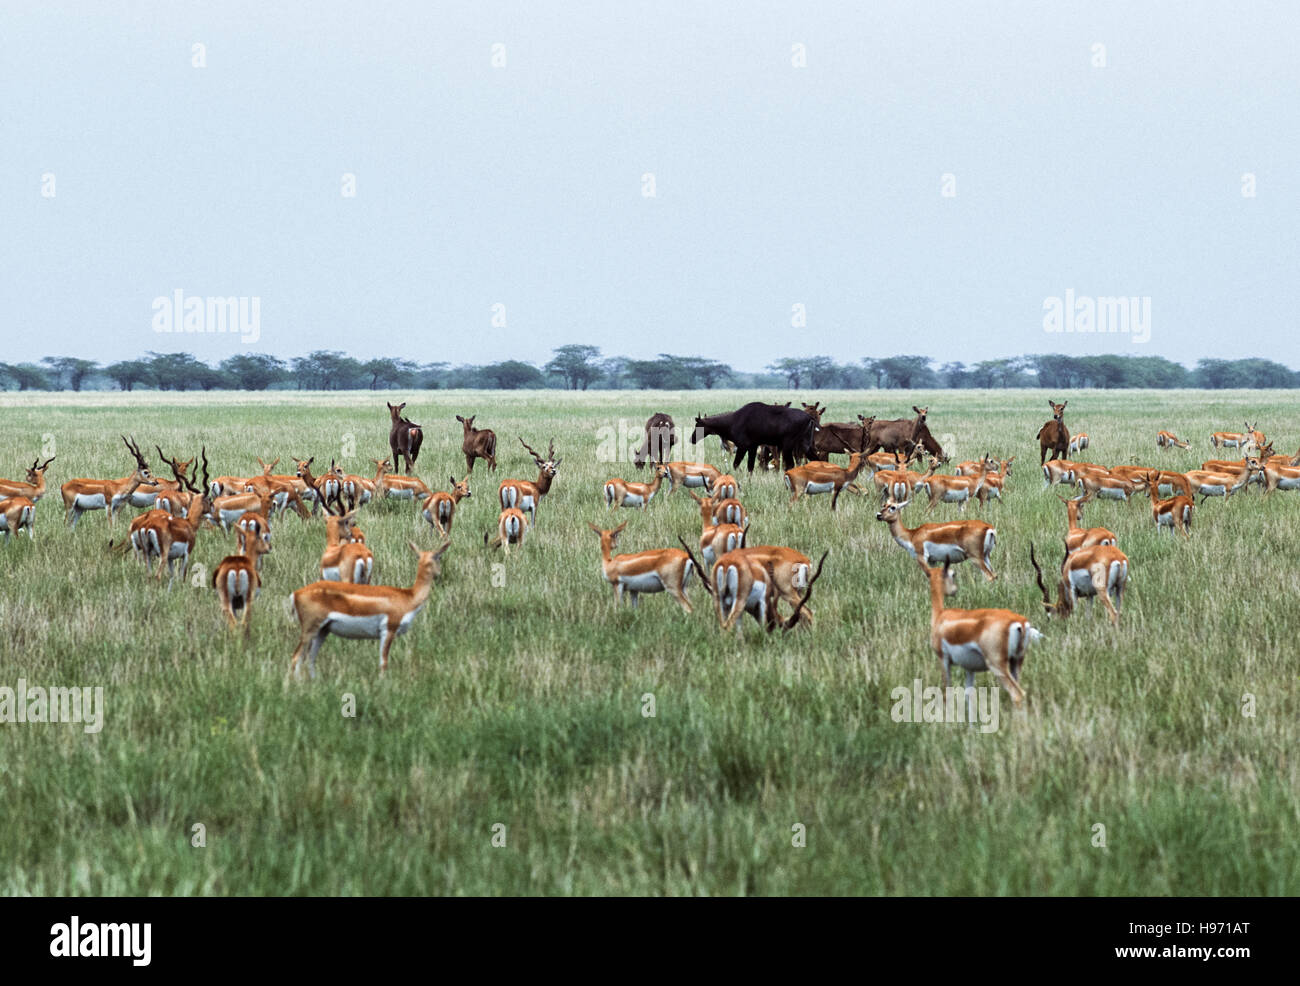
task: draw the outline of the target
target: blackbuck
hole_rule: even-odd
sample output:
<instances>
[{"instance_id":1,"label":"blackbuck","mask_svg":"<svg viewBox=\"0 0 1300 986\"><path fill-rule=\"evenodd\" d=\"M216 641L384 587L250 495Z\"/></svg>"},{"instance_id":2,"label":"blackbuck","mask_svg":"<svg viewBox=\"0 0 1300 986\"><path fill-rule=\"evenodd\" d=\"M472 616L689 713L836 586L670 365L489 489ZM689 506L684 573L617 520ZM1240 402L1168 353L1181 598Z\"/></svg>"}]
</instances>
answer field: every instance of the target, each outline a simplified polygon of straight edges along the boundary
<instances>
[{"instance_id":1,"label":"blackbuck","mask_svg":"<svg viewBox=\"0 0 1300 986\"><path fill-rule=\"evenodd\" d=\"M168 460L175 474L184 484L192 495L186 516L179 517L162 510L152 510L139 519L143 522L138 530L133 530L131 540L137 552L142 554L147 567L157 558L156 578L160 581L165 567L169 576L168 587L170 589L178 573L182 579L186 576L200 526L204 523L212 509L208 464L205 447L201 452L203 484L196 486L176 465L176 460ZM179 574L174 568L179 561Z\"/></svg>"},{"instance_id":2,"label":"blackbuck","mask_svg":"<svg viewBox=\"0 0 1300 986\"><path fill-rule=\"evenodd\" d=\"M889 452L881 451L867 455L867 461L873 473L884 471L900 471L905 469L914 456L907 456L900 452Z\"/></svg>"},{"instance_id":3,"label":"blackbuck","mask_svg":"<svg viewBox=\"0 0 1300 986\"><path fill-rule=\"evenodd\" d=\"M792 504L805 495L816 495L828 492L832 494L830 504L833 512L836 508L839 495L846 488L861 495L862 491L855 481L865 465L865 456L858 451L851 455L847 468L823 461L815 461L787 470L784 475L785 487L793 493L788 504Z\"/></svg>"},{"instance_id":4,"label":"blackbuck","mask_svg":"<svg viewBox=\"0 0 1300 986\"><path fill-rule=\"evenodd\" d=\"M873 484L880 496L882 505L891 498L900 502L908 500L926 474L906 468L882 469L875 472L872 477ZM932 458L928 474L932 474L939 461Z\"/></svg>"},{"instance_id":5,"label":"blackbuck","mask_svg":"<svg viewBox=\"0 0 1300 986\"><path fill-rule=\"evenodd\" d=\"M929 582L931 609L930 647L940 662L944 689L950 688L952 666L964 670L967 694L972 698L976 672L989 672L1005 690L1016 706L1023 704L1025 694L1020 684L1020 676L1029 645L1043 636L1024 615L1005 609L959 609L946 607L946 596L955 595L957 589L950 563L931 567L918 558L917 563Z\"/></svg>"},{"instance_id":6,"label":"blackbuck","mask_svg":"<svg viewBox=\"0 0 1300 986\"><path fill-rule=\"evenodd\" d=\"M1263 462L1260 473L1263 477L1264 495L1269 495L1275 490L1295 490L1300 489L1300 467L1296 466L1292 460L1284 456L1281 462L1276 461L1276 457Z\"/></svg>"},{"instance_id":7,"label":"blackbuck","mask_svg":"<svg viewBox=\"0 0 1300 986\"><path fill-rule=\"evenodd\" d=\"M702 523L706 526L728 523L746 527L748 521L747 513L742 503L737 498L722 498L717 496L701 497L688 490L688 494L700 505Z\"/></svg>"},{"instance_id":8,"label":"blackbuck","mask_svg":"<svg viewBox=\"0 0 1300 986\"><path fill-rule=\"evenodd\" d=\"M498 495L500 504L503 509L517 508L528 515L530 527L536 525L536 511L541 498L548 493L556 475L558 467L562 460L555 457L554 442L552 438L545 460L520 438L521 444L532 456L539 469L538 479L534 482L511 479L503 481L499 486Z\"/></svg>"},{"instance_id":9,"label":"blackbuck","mask_svg":"<svg viewBox=\"0 0 1300 986\"><path fill-rule=\"evenodd\" d=\"M1141 490L1143 481L1135 475L1130 477L1098 467L1081 471L1076 469L1078 486L1083 493L1099 500L1107 499L1128 501L1129 497Z\"/></svg>"},{"instance_id":10,"label":"blackbuck","mask_svg":"<svg viewBox=\"0 0 1300 986\"><path fill-rule=\"evenodd\" d=\"M9 497L24 497L36 503L47 493L46 474L48 467L55 457L51 457L41 464L38 458L26 471L26 481L0 480L0 498Z\"/></svg>"},{"instance_id":11,"label":"blackbuck","mask_svg":"<svg viewBox=\"0 0 1300 986\"><path fill-rule=\"evenodd\" d=\"M363 476L352 474L343 474L340 478L340 498L348 510L355 509L369 502L377 489L373 481Z\"/></svg>"},{"instance_id":12,"label":"blackbuck","mask_svg":"<svg viewBox=\"0 0 1300 986\"><path fill-rule=\"evenodd\" d=\"M957 476L973 476L979 469L984 460L967 460L958 464L954 471ZM999 472L1004 475L1010 475L1015 456L1008 459L1000 460ZM989 459L990 466L996 460ZM986 475L993 475L992 470Z\"/></svg>"},{"instance_id":13,"label":"blackbuck","mask_svg":"<svg viewBox=\"0 0 1300 986\"><path fill-rule=\"evenodd\" d=\"M1057 602L1053 603L1049 591L1046 587L1031 543L1030 553L1045 612L1067 619L1072 613L1079 598L1099 599L1105 608L1113 625L1118 627L1124 590L1128 580L1129 561L1123 552L1113 545L1097 545L1066 552L1061 566Z\"/></svg>"},{"instance_id":14,"label":"blackbuck","mask_svg":"<svg viewBox=\"0 0 1300 986\"><path fill-rule=\"evenodd\" d=\"M268 489L260 493L254 492L244 492L216 497L211 501L214 519L221 527L223 531L227 531L247 513L258 513L264 518L269 529L271 516L274 510L275 492ZM301 508L300 516L307 516L306 507L299 501Z\"/></svg>"},{"instance_id":15,"label":"blackbuck","mask_svg":"<svg viewBox=\"0 0 1300 986\"><path fill-rule=\"evenodd\" d=\"M1262 468L1258 459L1254 457L1247 457L1236 472L1209 470L1192 470L1185 474L1193 494L1201 496L1202 503L1210 497L1229 497L1234 493L1246 487L1252 476Z\"/></svg>"},{"instance_id":16,"label":"blackbuck","mask_svg":"<svg viewBox=\"0 0 1300 986\"><path fill-rule=\"evenodd\" d=\"M588 527L600 538L601 563L603 577L612 587L616 604L621 604L626 594L633 609L637 608L640 595L666 592L673 596L685 612L692 613L692 606L685 592L691 572L694 567L688 551L673 548L649 550L630 554L613 555L617 540L627 525L626 521L612 529L602 529L589 522Z\"/></svg>"},{"instance_id":17,"label":"blackbuck","mask_svg":"<svg viewBox=\"0 0 1300 986\"><path fill-rule=\"evenodd\" d=\"M432 493L425 483L417 477L408 475L404 476L389 473L390 464L388 459L380 460L370 460L376 464L376 475L373 481L376 490L384 499L405 500L426 500Z\"/></svg>"},{"instance_id":18,"label":"blackbuck","mask_svg":"<svg viewBox=\"0 0 1300 986\"><path fill-rule=\"evenodd\" d=\"M1170 448L1189 449L1191 445L1190 441L1181 440L1172 431L1162 430L1157 433L1156 443L1159 448Z\"/></svg>"},{"instance_id":19,"label":"blackbuck","mask_svg":"<svg viewBox=\"0 0 1300 986\"><path fill-rule=\"evenodd\" d=\"M385 402L390 414L390 433L389 438L392 461L395 469L399 464L400 459L404 464L405 475L410 476L419 455L424 435L420 426L401 416L401 412L407 406L406 402L396 405Z\"/></svg>"},{"instance_id":20,"label":"blackbuck","mask_svg":"<svg viewBox=\"0 0 1300 986\"><path fill-rule=\"evenodd\" d=\"M441 559L451 544L448 539L435 551L424 551L411 542L407 544L418 557L417 573L411 588L342 583L322 580L300 588L291 595L291 608L300 625L300 637L290 665L290 675L298 674L305 655L310 677L315 678L315 662L321 643L330 634L344 638L378 640L380 647L379 667L381 675L386 671L392 640L408 631L413 621L428 602L434 578L441 573Z\"/></svg>"},{"instance_id":21,"label":"blackbuck","mask_svg":"<svg viewBox=\"0 0 1300 986\"><path fill-rule=\"evenodd\" d=\"M1056 485L1077 486L1076 464L1062 458L1050 460L1042 465L1042 470L1044 481L1043 489Z\"/></svg>"},{"instance_id":22,"label":"blackbuck","mask_svg":"<svg viewBox=\"0 0 1300 986\"><path fill-rule=\"evenodd\" d=\"M18 535L25 528L30 540L34 540L34 531L35 501L28 497L19 495L11 495L0 498L0 532L4 537L4 542L7 546L11 535Z\"/></svg>"},{"instance_id":23,"label":"blackbuck","mask_svg":"<svg viewBox=\"0 0 1300 986\"><path fill-rule=\"evenodd\" d=\"M787 547L774 545L747 545L734 550L750 558L756 559L765 566L770 575L769 585L771 593L778 599L784 600L793 606L806 602L806 598L800 596L799 590L807 591L810 587L812 566L810 558L801 552ZM813 613L803 604L799 611L799 622L812 623ZM776 616L776 610L772 609L772 615Z\"/></svg>"},{"instance_id":24,"label":"blackbuck","mask_svg":"<svg viewBox=\"0 0 1300 986\"><path fill-rule=\"evenodd\" d=\"M222 559L214 570L212 584L217 593L222 610L231 629L236 629L242 625L246 633L249 629L252 604L260 590L262 561L264 554L270 551L270 546L258 538L247 538L241 533L238 537L238 552Z\"/></svg>"},{"instance_id":25,"label":"blackbuck","mask_svg":"<svg viewBox=\"0 0 1300 986\"><path fill-rule=\"evenodd\" d=\"M876 516L877 520L886 523L892 537L898 545L928 566L943 564L953 565L969 559L982 571L987 581L994 581L997 577L990 564L991 553L996 544L996 530L992 524L979 520L953 521L923 524L913 529L908 528L901 522L901 514L908 501L890 500Z\"/></svg>"},{"instance_id":26,"label":"blackbuck","mask_svg":"<svg viewBox=\"0 0 1300 986\"><path fill-rule=\"evenodd\" d=\"M1084 492L1072 499L1066 499L1058 496L1066 506L1067 511L1066 550L1071 553L1080 549L1102 545L1116 546L1118 539L1114 532L1102 527L1084 528L1082 524L1083 516L1083 506L1092 499L1092 494Z\"/></svg>"},{"instance_id":27,"label":"blackbuck","mask_svg":"<svg viewBox=\"0 0 1300 986\"><path fill-rule=\"evenodd\" d=\"M484 532L484 544L493 549L500 547L504 554L508 555L510 545L522 546L526 534L530 526L528 516L520 508L508 507L500 512L497 528L497 537L489 541L490 532Z\"/></svg>"},{"instance_id":28,"label":"blackbuck","mask_svg":"<svg viewBox=\"0 0 1300 986\"><path fill-rule=\"evenodd\" d=\"M807 557L791 549L764 546L734 550L722 555L713 564L711 574L701 569L701 581L715 601L718 619L724 632L734 629L740 634L742 617L748 613L769 633L779 625L788 630L798 624L811 624L812 616L806 605L814 583L820 575L828 552L824 553L814 572ZM781 598L793 601L792 613L784 621L780 618L778 607ZM797 569L799 586L804 589L802 596L790 587L790 571ZM792 564L790 556L799 560ZM787 573L783 581L782 570Z\"/></svg>"},{"instance_id":29,"label":"blackbuck","mask_svg":"<svg viewBox=\"0 0 1300 986\"><path fill-rule=\"evenodd\" d=\"M1158 492L1160 496L1166 497L1174 495L1192 496L1192 492L1190 483L1185 474L1171 471L1161 470L1158 473Z\"/></svg>"},{"instance_id":30,"label":"blackbuck","mask_svg":"<svg viewBox=\"0 0 1300 986\"><path fill-rule=\"evenodd\" d=\"M1067 454L1072 454L1087 449L1090 443L1090 439L1087 433L1081 432L1072 436L1068 444Z\"/></svg>"},{"instance_id":31,"label":"blackbuck","mask_svg":"<svg viewBox=\"0 0 1300 986\"><path fill-rule=\"evenodd\" d=\"M355 519L355 510L339 513L333 513L327 503L326 530L326 545L320 560L320 581L369 584L374 563L373 554L365 544L352 538L350 530Z\"/></svg>"},{"instance_id":32,"label":"blackbuck","mask_svg":"<svg viewBox=\"0 0 1300 986\"><path fill-rule=\"evenodd\" d=\"M1244 448L1249 440L1251 429L1248 422L1244 433L1230 432L1215 432L1210 435L1210 444L1216 449L1221 448Z\"/></svg>"},{"instance_id":33,"label":"blackbuck","mask_svg":"<svg viewBox=\"0 0 1300 986\"><path fill-rule=\"evenodd\" d=\"M723 499L734 499L739 496L740 488L739 484L735 477L730 474L723 474L718 477L707 491L710 495L719 497Z\"/></svg>"},{"instance_id":34,"label":"blackbuck","mask_svg":"<svg viewBox=\"0 0 1300 986\"><path fill-rule=\"evenodd\" d=\"M607 509L614 507L624 507L645 509L659 490L668 471L664 466L655 466L655 474L652 483L629 482L619 478L608 479L603 485L603 494Z\"/></svg>"},{"instance_id":35,"label":"blackbuck","mask_svg":"<svg viewBox=\"0 0 1300 986\"><path fill-rule=\"evenodd\" d=\"M95 479L72 479L61 485L61 493L65 508L65 520L74 530L82 513L103 509L107 510L110 527L114 523L117 512L139 486L152 481L152 474L136 443L122 436L122 440L136 461L136 469L132 474L122 479L103 480Z\"/></svg>"},{"instance_id":36,"label":"blackbuck","mask_svg":"<svg viewBox=\"0 0 1300 986\"><path fill-rule=\"evenodd\" d=\"M1049 404L1052 410L1053 417L1041 427L1037 436L1040 446L1040 466L1046 461L1063 459L1067 458L1070 441L1070 434L1064 422L1064 414L1068 401L1059 404L1049 399Z\"/></svg>"},{"instance_id":37,"label":"blackbuck","mask_svg":"<svg viewBox=\"0 0 1300 986\"><path fill-rule=\"evenodd\" d=\"M295 459L297 476L310 492L310 498L314 501L313 514L316 506L328 503L340 503L343 473L333 460L325 473L318 477L311 471L311 465L314 461L314 456L307 459Z\"/></svg>"},{"instance_id":38,"label":"blackbuck","mask_svg":"<svg viewBox=\"0 0 1300 986\"><path fill-rule=\"evenodd\" d=\"M1258 423L1252 426L1248 425L1247 429L1248 439L1248 446L1258 449L1264 448L1268 441L1264 433L1258 430Z\"/></svg>"},{"instance_id":39,"label":"blackbuck","mask_svg":"<svg viewBox=\"0 0 1300 986\"><path fill-rule=\"evenodd\" d=\"M708 464L693 462L677 461L663 464L671 484L666 496L681 488L692 489L703 488L708 492L713 490L722 475L718 469Z\"/></svg>"},{"instance_id":40,"label":"blackbuck","mask_svg":"<svg viewBox=\"0 0 1300 986\"><path fill-rule=\"evenodd\" d=\"M976 494L981 506L985 506L992 498L1001 502L1006 480L1009 476L1015 456L1009 459L1001 460L997 471L987 471L983 482Z\"/></svg>"},{"instance_id":41,"label":"blackbuck","mask_svg":"<svg viewBox=\"0 0 1300 986\"><path fill-rule=\"evenodd\" d=\"M449 492L438 491L431 494L424 502L422 509L422 517L444 538L450 536L455 511L461 500L471 496L469 477L468 473L464 480L459 482L453 476L449 477L450 481Z\"/></svg>"},{"instance_id":42,"label":"blackbuck","mask_svg":"<svg viewBox=\"0 0 1300 986\"><path fill-rule=\"evenodd\" d=\"M456 420L462 423L463 429L462 451L466 459L467 473L472 473L475 460L481 458L486 461L490 470L495 471L497 467L495 454L496 446L496 435L491 429L478 429L474 427L475 415L468 418L456 414Z\"/></svg>"},{"instance_id":43,"label":"blackbuck","mask_svg":"<svg viewBox=\"0 0 1300 986\"><path fill-rule=\"evenodd\" d=\"M745 547L748 528L733 524L725 524L713 525L706 522L698 543L706 565L712 565L722 554Z\"/></svg>"},{"instance_id":44,"label":"blackbuck","mask_svg":"<svg viewBox=\"0 0 1300 986\"><path fill-rule=\"evenodd\" d=\"M1176 531L1189 539L1192 523L1192 517L1195 504L1191 497L1180 495L1165 499L1159 497L1157 479L1153 476L1147 487L1152 509L1154 522L1158 531L1163 528L1169 528L1171 536Z\"/></svg>"},{"instance_id":45,"label":"blackbuck","mask_svg":"<svg viewBox=\"0 0 1300 986\"><path fill-rule=\"evenodd\" d=\"M985 477L991 464L987 456L981 462L978 471L973 475L944 475L934 473L936 464L932 461L930 469L915 485L913 489L925 491L929 499L928 513L934 510L938 503L960 503L960 511L964 513L967 505L972 498L976 498L983 485Z\"/></svg>"}]
</instances>

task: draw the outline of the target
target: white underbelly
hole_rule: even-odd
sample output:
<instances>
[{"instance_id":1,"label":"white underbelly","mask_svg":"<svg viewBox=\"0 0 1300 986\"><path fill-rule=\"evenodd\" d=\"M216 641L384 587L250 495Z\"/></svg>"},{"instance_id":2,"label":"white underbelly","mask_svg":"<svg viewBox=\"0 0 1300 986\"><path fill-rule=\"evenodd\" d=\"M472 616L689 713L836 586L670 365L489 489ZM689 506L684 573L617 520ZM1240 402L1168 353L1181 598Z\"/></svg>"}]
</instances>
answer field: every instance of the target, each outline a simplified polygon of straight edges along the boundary
<instances>
[{"instance_id":1,"label":"white underbelly","mask_svg":"<svg viewBox=\"0 0 1300 986\"><path fill-rule=\"evenodd\" d=\"M159 492L145 493L141 493L137 491L130 495L130 502L133 507L141 508L146 507L153 506L159 496Z\"/></svg>"},{"instance_id":2,"label":"white underbelly","mask_svg":"<svg viewBox=\"0 0 1300 986\"><path fill-rule=\"evenodd\" d=\"M327 581L341 581L340 569L339 566L334 566L330 567L321 567L321 579Z\"/></svg>"},{"instance_id":3,"label":"white underbelly","mask_svg":"<svg viewBox=\"0 0 1300 986\"><path fill-rule=\"evenodd\" d=\"M928 542L923 542L923 547L926 558L933 563L949 562L954 563L964 561L967 557L966 551L957 545Z\"/></svg>"},{"instance_id":4,"label":"white underbelly","mask_svg":"<svg viewBox=\"0 0 1300 986\"><path fill-rule=\"evenodd\" d=\"M1112 488L1102 487L1098 489L1097 496L1101 499L1111 499L1127 501L1127 495L1124 490Z\"/></svg>"},{"instance_id":5,"label":"white underbelly","mask_svg":"<svg viewBox=\"0 0 1300 986\"><path fill-rule=\"evenodd\" d=\"M680 485L691 488L704 488L707 484L707 477L700 475L689 475L683 477Z\"/></svg>"},{"instance_id":6,"label":"white underbelly","mask_svg":"<svg viewBox=\"0 0 1300 986\"><path fill-rule=\"evenodd\" d=\"M963 644L954 644L942 639L941 646L945 657L953 664L970 671L982 671L987 670L986 663L978 642L971 642Z\"/></svg>"},{"instance_id":7,"label":"white underbelly","mask_svg":"<svg viewBox=\"0 0 1300 986\"><path fill-rule=\"evenodd\" d=\"M805 494L818 494L830 492L834 489L834 482L808 482L805 488Z\"/></svg>"},{"instance_id":8,"label":"white underbelly","mask_svg":"<svg viewBox=\"0 0 1300 986\"><path fill-rule=\"evenodd\" d=\"M329 632L346 639L378 639L387 625L387 618L384 614L368 615L354 615L338 612L331 612L325 625Z\"/></svg>"},{"instance_id":9,"label":"white underbelly","mask_svg":"<svg viewBox=\"0 0 1300 986\"><path fill-rule=\"evenodd\" d=\"M618 581L626 591L641 593L654 593L664 591L664 585L658 574L653 572L636 575L622 575L618 577Z\"/></svg>"},{"instance_id":10,"label":"white underbelly","mask_svg":"<svg viewBox=\"0 0 1300 986\"><path fill-rule=\"evenodd\" d=\"M1290 478L1283 477L1278 479L1277 488L1287 490L1300 489L1300 477Z\"/></svg>"},{"instance_id":11,"label":"white underbelly","mask_svg":"<svg viewBox=\"0 0 1300 986\"><path fill-rule=\"evenodd\" d=\"M637 507L642 506L647 499L641 495L632 493L627 493L623 500L622 505L626 507Z\"/></svg>"},{"instance_id":12,"label":"white underbelly","mask_svg":"<svg viewBox=\"0 0 1300 986\"><path fill-rule=\"evenodd\" d=\"M969 498L969 489L950 489L943 492L940 498L942 502L962 502Z\"/></svg>"},{"instance_id":13,"label":"white underbelly","mask_svg":"<svg viewBox=\"0 0 1300 986\"><path fill-rule=\"evenodd\" d=\"M80 494L75 496L74 501L74 505L77 509L82 510L104 509L106 506L106 498L104 494Z\"/></svg>"},{"instance_id":14,"label":"white underbelly","mask_svg":"<svg viewBox=\"0 0 1300 986\"><path fill-rule=\"evenodd\" d=\"M1095 590L1090 572L1086 569L1072 569L1069 576L1071 585L1076 594L1082 596L1090 596L1095 594Z\"/></svg>"},{"instance_id":15,"label":"white underbelly","mask_svg":"<svg viewBox=\"0 0 1300 986\"><path fill-rule=\"evenodd\" d=\"M389 488L387 495L389 499L410 500L415 498L415 492L413 489L393 488Z\"/></svg>"},{"instance_id":16,"label":"white underbelly","mask_svg":"<svg viewBox=\"0 0 1300 986\"><path fill-rule=\"evenodd\" d=\"M1225 496L1227 488L1226 484L1201 484L1196 492L1203 496Z\"/></svg>"}]
</instances>

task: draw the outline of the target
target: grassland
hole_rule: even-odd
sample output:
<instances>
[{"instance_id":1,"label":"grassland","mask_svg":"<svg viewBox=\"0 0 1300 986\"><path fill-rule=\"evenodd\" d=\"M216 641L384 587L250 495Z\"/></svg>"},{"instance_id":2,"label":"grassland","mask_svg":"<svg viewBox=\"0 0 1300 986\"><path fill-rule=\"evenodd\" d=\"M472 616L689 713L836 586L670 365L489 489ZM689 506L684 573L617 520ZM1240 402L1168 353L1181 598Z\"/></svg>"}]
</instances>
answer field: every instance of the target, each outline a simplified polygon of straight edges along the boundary
<instances>
[{"instance_id":1,"label":"grassland","mask_svg":"<svg viewBox=\"0 0 1300 986\"><path fill-rule=\"evenodd\" d=\"M605 519L600 482L632 468L606 462L611 430L666 409L681 423L772 393L421 393L402 395L428 434L418 471L433 486L463 472L456 413L474 413L499 435L499 472L478 466L433 598L378 678L376 644L328 639L315 682L285 682L297 630L283 600L317 575L322 521L280 521L249 638L226 632L207 583L158 587L131 561L109 553L103 512L65 529L56 486L74 476L124 476L129 467L118 433L189 456L205 442L215 472L253 473L256 457L311 455L368 475L388 447L383 394L0 395L0 474L15 478L47 442L58 451L34 540L0 550L0 683L103 686L106 725L93 736L72 725L0 724L0 892L7 894L1295 894L1300 892L1300 709L1296 649L1300 500L1252 493L1199 507L1190 543L1155 533L1146 502L1096 504L1087 520L1116 529L1134 567L1120 630L1087 610L1065 625L1043 616L1027 558L1031 540L1058 557L1065 510L1037 477L1035 432L1048 415L1044 393L820 393L834 421L930 404L932 430L957 457L1017 455L1005 502L986 511L1000 531L992 585L962 571L956 606L1005 606L1033 616L1046 635L1026 661L1027 707L989 734L958 725L894 723L890 690L940 676L927 644L929 611L921 575L876 520L874 497L816 498L789 508L778 474L757 477L743 489L758 541L832 553L814 598L814 632L723 637L697 583L691 617L665 596L643 598L639 612L615 609L587 522ZM1280 450L1300 446L1300 411L1291 392L1125 392L1071 393L1068 424L1093 436L1087 459L1108 464L1148 461L1185 469L1210 456L1207 435L1257 418ZM494 523L496 481L536 473L516 435L538 448L553 436L564 461L530 542L494 576L481 533ZM362 517L381 583L410 584L416 561L405 542L435 543L409 503L367 506ZM629 519L621 550L667 546L698 533L697 507L681 492ZM209 572L233 542L213 531L201 534L195 559ZM1155 449L1159 427L1193 439L1188 452ZM722 465L715 438L697 456ZM793 825L806 826L807 847L792 847ZM206 826L206 847L191 846L194 824ZM345 693L356 696L356 717L341 715ZM656 716L642 716L644 694L655 695Z\"/></svg>"}]
</instances>

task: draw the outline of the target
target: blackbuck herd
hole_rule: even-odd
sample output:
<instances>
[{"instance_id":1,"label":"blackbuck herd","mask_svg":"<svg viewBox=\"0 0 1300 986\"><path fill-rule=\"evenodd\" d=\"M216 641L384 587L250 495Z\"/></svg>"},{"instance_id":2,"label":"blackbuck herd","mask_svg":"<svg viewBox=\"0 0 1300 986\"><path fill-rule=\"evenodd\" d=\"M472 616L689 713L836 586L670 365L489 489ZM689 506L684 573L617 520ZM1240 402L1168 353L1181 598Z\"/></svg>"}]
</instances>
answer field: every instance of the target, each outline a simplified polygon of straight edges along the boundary
<instances>
[{"instance_id":1,"label":"blackbuck herd","mask_svg":"<svg viewBox=\"0 0 1300 986\"><path fill-rule=\"evenodd\" d=\"M206 446L188 460L155 451L172 478L156 475L135 440L121 436L135 468L121 479L70 479L60 487L68 528L75 529L83 513L105 510L111 528L123 506L142 509L110 550L133 555L158 581L186 577L200 531L206 528L233 534L236 551L216 564L211 580L227 623L247 632L277 518L291 509L303 519L325 518L319 580L292 592L292 611L301 628L289 672L298 675L304 660L314 678L316 654L327 635L378 641L383 672L393 640L407 631L429 598L477 459L497 470L496 434L459 415L467 472L436 492L411 473L419 457L425 431L401 415L406 404L390 405L390 457L375 460L374 476L348 475L336 461L317 475L314 457L294 460L294 472L274 473L278 461L257 460L260 474L211 476ZM717 435L737 470L781 466L791 509L805 498L828 493L832 512L844 493L879 496L877 519L923 571L931 598L931 646L940 663L945 688L955 665L972 687L976 672L989 671L1018 705L1024 698L1019 677L1029 643L1042 636L1026 616L1004 609L962 610L946 605L957 591L954 567L968 559L992 583L997 530L989 521L964 517L906 527L903 510L920 495L929 515L939 504L954 504L960 515L1002 499L1016 456L995 460L990 454L954 465L927 429L927 408L913 406L914 418L884 420L858 415L856 422L822 422L825 407L754 403L728 414L695 417L690 442ZM642 594L669 593L687 614L694 611L686 590L694 574L710 596L721 628L740 632L747 613L767 632L813 624L808 599L825 563L788 546L750 544L751 521L737 476L704 462L671 460L678 433L671 416L658 412L646 422L644 440L631 462L652 472L649 482L611 477L600 486L605 507L646 511L652 501L683 490L699 508L700 535L696 543L616 555L615 548L629 521L610 527L587 523L599 539L601 571L619 604L626 598L635 609ZM1071 434L1065 423L1066 403L1049 402L1053 416L1038 432L1043 489L1068 486L1059 575L1046 581L1035 545L1029 553L1045 613L1067 618L1080 599L1097 600L1118 628L1130 564L1112 530L1084 526L1083 510L1094 502L1147 496L1156 528L1190 538L1196 498L1229 497L1257 483L1265 493L1300 489L1300 457L1277 454L1257 425L1209 436L1213 449L1236 449L1243 458L1210 460L1187 472L1140 465L1102 466L1066 458L1090 446L1086 433ZM358 521L360 509L377 500L411 501L436 537L435 551L407 542L419 561L410 588L370 584L375 561ZM483 544L506 553L525 544L562 463L552 440L544 457L519 437L538 471L534 479L505 479L498 483L496 528L483 533ZM23 481L0 480L0 531L5 537L32 530L53 457L32 462ZM1155 438L1159 450L1188 450L1191 443L1164 429ZM849 456L845 466L828 461L836 453Z\"/></svg>"}]
</instances>

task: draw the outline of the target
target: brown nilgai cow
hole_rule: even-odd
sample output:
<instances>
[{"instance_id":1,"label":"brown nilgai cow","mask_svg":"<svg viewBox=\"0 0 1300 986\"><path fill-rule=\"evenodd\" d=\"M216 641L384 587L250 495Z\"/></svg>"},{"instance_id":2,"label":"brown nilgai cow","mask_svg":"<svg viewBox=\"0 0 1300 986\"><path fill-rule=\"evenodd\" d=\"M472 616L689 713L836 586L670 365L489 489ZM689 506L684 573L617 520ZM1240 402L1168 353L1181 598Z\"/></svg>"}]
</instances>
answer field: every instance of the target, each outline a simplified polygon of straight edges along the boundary
<instances>
[{"instance_id":1,"label":"brown nilgai cow","mask_svg":"<svg viewBox=\"0 0 1300 986\"><path fill-rule=\"evenodd\" d=\"M1058 404L1048 399L1054 417L1042 426L1037 436L1040 446L1040 467L1045 461L1066 458L1070 441L1070 434L1062 419L1068 401ZM1051 455L1046 454L1051 450Z\"/></svg>"},{"instance_id":2,"label":"brown nilgai cow","mask_svg":"<svg viewBox=\"0 0 1300 986\"><path fill-rule=\"evenodd\" d=\"M495 457L496 439L495 433L489 429L476 429L473 425L476 415L466 418L456 414L456 419L463 424L463 435L462 450L466 458L467 472L472 472L475 460L480 457L487 462L490 470L495 471L497 466Z\"/></svg>"},{"instance_id":3,"label":"brown nilgai cow","mask_svg":"<svg viewBox=\"0 0 1300 986\"><path fill-rule=\"evenodd\" d=\"M644 425L644 441L635 454L633 461L634 466L639 469L644 467L647 462L662 463L668 461L671 451L678 440L674 421L670 415L660 412L652 415Z\"/></svg>"},{"instance_id":4,"label":"brown nilgai cow","mask_svg":"<svg viewBox=\"0 0 1300 986\"><path fill-rule=\"evenodd\" d=\"M389 440L394 468L399 464L399 459L405 463L405 474L409 476L418 457L422 442L423 434L420 426L401 416L401 412L408 405L404 402L397 405L386 403L390 413L391 424Z\"/></svg>"},{"instance_id":5,"label":"brown nilgai cow","mask_svg":"<svg viewBox=\"0 0 1300 986\"><path fill-rule=\"evenodd\" d=\"M870 455L878 451L895 452L910 456L918 448L940 461L946 461L947 457L938 442L932 436L926 423L928 408L913 406L916 417L912 419L877 419L858 416L863 428L863 439L861 448L853 451L862 451L864 455Z\"/></svg>"}]
</instances>

